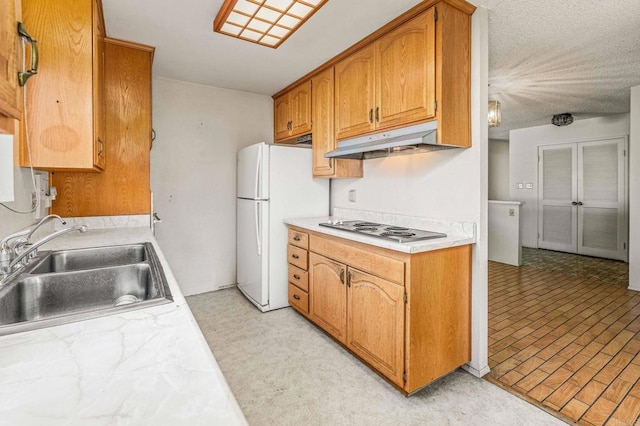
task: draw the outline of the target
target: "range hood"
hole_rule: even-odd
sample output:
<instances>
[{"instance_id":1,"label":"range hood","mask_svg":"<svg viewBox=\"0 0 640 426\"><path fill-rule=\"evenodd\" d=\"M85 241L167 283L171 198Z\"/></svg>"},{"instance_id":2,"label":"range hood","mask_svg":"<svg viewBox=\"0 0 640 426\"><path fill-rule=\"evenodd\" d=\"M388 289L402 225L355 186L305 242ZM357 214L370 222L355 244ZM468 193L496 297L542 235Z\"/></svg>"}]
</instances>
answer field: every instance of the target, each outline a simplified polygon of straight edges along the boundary
<instances>
[{"instance_id":1,"label":"range hood","mask_svg":"<svg viewBox=\"0 0 640 426\"><path fill-rule=\"evenodd\" d=\"M449 146L436 143L437 120L415 125L351 139L338 142L336 150L326 153L324 158L359 159L370 159L396 155L418 153L444 149L455 148L454 146Z\"/></svg>"}]
</instances>

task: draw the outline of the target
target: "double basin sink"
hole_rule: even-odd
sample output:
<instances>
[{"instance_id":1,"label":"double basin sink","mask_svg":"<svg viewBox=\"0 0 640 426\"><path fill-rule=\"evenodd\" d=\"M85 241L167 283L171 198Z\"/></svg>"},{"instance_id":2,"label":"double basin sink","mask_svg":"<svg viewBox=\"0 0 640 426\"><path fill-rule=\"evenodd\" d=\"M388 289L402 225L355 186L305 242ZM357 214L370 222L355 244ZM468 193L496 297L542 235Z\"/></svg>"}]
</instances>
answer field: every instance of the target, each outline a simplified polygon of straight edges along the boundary
<instances>
[{"instance_id":1,"label":"double basin sink","mask_svg":"<svg viewBox=\"0 0 640 426\"><path fill-rule=\"evenodd\" d=\"M38 257L29 263L22 273L0 286L0 335L36 329L173 302L166 278L152 244L148 243L43 252Z\"/></svg>"}]
</instances>

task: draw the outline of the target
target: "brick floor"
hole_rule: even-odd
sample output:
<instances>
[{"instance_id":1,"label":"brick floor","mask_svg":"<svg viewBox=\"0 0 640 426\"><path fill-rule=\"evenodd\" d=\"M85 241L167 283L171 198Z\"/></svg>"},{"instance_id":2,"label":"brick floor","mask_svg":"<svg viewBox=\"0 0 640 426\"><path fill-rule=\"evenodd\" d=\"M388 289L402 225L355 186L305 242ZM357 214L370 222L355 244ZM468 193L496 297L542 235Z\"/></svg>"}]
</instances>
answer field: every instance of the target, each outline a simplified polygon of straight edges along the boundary
<instances>
[{"instance_id":1,"label":"brick floor","mask_svg":"<svg viewBox=\"0 0 640 426\"><path fill-rule=\"evenodd\" d=\"M595 270L588 267L591 258L576 259L561 255L562 262L570 258L572 263L563 269L556 264L546 269L543 263L552 257L545 253L533 262L527 262L520 268L493 262L489 262L489 352L490 378L548 410L554 411L562 418L584 425L633 425L640 421L640 293L628 290L622 285L624 276L622 272L627 265L620 262L597 259L591 260L597 267L616 272L609 281L603 274L582 274L570 268L578 261L583 270Z\"/></svg>"}]
</instances>

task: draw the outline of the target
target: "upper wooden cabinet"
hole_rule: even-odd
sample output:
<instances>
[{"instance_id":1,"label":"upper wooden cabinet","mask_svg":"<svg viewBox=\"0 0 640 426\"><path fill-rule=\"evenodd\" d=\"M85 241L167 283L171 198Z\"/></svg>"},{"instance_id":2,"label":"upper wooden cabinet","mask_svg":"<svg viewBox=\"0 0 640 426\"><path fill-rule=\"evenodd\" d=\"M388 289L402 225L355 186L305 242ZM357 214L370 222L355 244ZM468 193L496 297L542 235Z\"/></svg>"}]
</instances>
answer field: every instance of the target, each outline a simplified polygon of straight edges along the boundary
<instances>
[{"instance_id":1,"label":"upper wooden cabinet","mask_svg":"<svg viewBox=\"0 0 640 426\"><path fill-rule=\"evenodd\" d=\"M348 57L336 65L336 136L339 140L380 130L427 120L435 116L435 32L434 9L432 8L380 38L375 42Z\"/></svg>"},{"instance_id":2,"label":"upper wooden cabinet","mask_svg":"<svg viewBox=\"0 0 640 426\"><path fill-rule=\"evenodd\" d=\"M99 170L105 167L104 98L104 42L105 30L100 0L23 0L23 19L32 36L39 42L40 60L38 74L29 80L26 87L27 93L26 118L28 137L31 149L31 159L34 167L49 170L77 170L86 171ZM21 166L30 165L24 136L21 140Z\"/></svg>"},{"instance_id":3,"label":"upper wooden cabinet","mask_svg":"<svg viewBox=\"0 0 640 426\"><path fill-rule=\"evenodd\" d=\"M362 177L362 160L350 160L325 158L324 154L337 148L334 127L334 68L330 68L312 78L312 99L313 141L312 145L313 155L312 171L314 177L347 178Z\"/></svg>"},{"instance_id":4,"label":"upper wooden cabinet","mask_svg":"<svg viewBox=\"0 0 640 426\"><path fill-rule=\"evenodd\" d=\"M430 121L437 120L438 127L436 143L445 145L463 147L471 147L470 78L471 16L476 7L462 0L425 0L416 6L289 86L274 96L277 101L299 83L334 68L334 134L337 141ZM314 176L330 176L332 172L327 162L322 170L314 168ZM317 138L314 131L314 145ZM314 118L314 128L318 124Z\"/></svg>"},{"instance_id":5,"label":"upper wooden cabinet","mask_svg":"<svg viewBox=\"0 0 640 426\"><path fill-rule=\"evenodd\" d=\"M383 36L373 43L348 57L336 65L336 138L344 139L385 129L398 127L428 120L435 117L435 8L431 8L413 19Z\"/></svg>"},{"instance_id":6,"label":"upper wooden cabinet","mask_svg":"<svg viewBox=\"0 0 640 426\"><path fill-rule=\"evenodd\" d=\"M12 129L4 127L12 127L12 119L20 119L22 108L22 91L18 83L18 75L20 60L19 55L21 51L19 37L17 31L17 24L21 17L21 4L20 0L2 0L0 3L0 120L0 132L12 132Z\"/></svg>"},{"instance_id":7,"label":"upper wooden cabinet","mask_svg":"<svg viewBox=\"0 0 640 426\"><path fill-rule=\"evenodd\" d=\"M312 128L311 115L311 79L293 88L287 92L274 99L274 124L275 142L283 142L310 133Z\"/></svg>"}]
</instances>

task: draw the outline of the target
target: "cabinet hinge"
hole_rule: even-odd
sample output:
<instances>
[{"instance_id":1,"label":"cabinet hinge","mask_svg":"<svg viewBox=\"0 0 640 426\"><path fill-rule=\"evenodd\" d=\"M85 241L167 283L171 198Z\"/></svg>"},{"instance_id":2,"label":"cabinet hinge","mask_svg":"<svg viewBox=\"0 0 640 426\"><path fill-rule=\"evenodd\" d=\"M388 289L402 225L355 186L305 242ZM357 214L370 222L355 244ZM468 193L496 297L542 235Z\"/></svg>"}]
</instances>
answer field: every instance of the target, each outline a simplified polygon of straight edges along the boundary
<instances>
[{"instance_id":1,"label":"cabinet hinge","mask_svg":"<svg viewBox=\"0 0 640 426\"><path fill-rule=\"evenodd\" d=\"M403 376L402 374L403 382L406 383L407 381L407 375L406 371L403 371Z\"/></svg>"},{"instance_id":2,"label":"cabinet hinge","mask_svg":"<svg viewBox=\"0 0 640 426\"><path fill-rule=\"evenodd\" d=\"M436 21L438 21L438 11L436 7L434 14L434 21L438 22Z\"/></svg>"},{"instance_id":3,"label":"cabinet hinge","mask_svg":"<svg viewBox=\"0 0 640 426\"><path fill-rule=\"evenodd\" d=\"M408 301L408 297L406 292L405 291L403 298L404 296L404 303L406 304Z\"/></svg>"}]
</instances>

